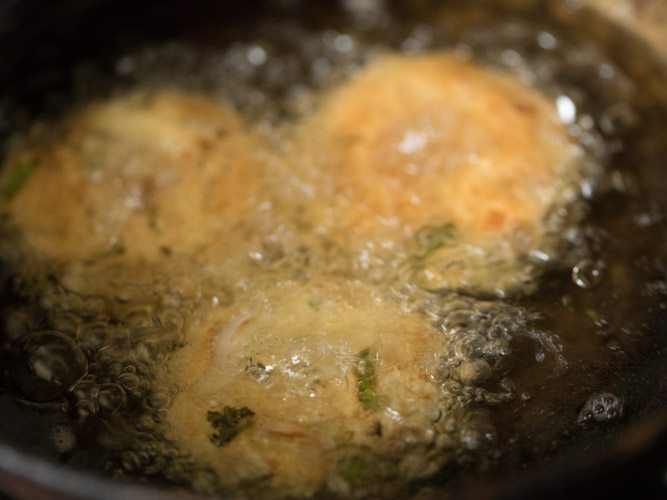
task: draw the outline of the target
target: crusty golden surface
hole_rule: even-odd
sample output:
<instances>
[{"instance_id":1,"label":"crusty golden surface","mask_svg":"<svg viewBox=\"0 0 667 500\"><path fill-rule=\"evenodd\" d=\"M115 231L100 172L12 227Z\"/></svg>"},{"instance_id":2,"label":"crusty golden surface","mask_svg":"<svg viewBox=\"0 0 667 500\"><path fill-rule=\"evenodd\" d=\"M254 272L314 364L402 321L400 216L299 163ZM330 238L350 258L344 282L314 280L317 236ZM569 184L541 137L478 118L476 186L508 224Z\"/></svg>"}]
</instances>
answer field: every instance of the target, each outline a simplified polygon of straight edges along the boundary
<instances>
[{"instance_id":1,"label":"crusty golden surface","mask_svg":"<svg viewBox=\"0 0 667 500\"><path fill-rule=\"evenodd\" d=\"M267 478L274 490L283 494L308 495L322 488L327 480L335 480L341 460L366 454L368 450L404 461L404 475L414 478L432 471L425 457L410 452L419 446L437 448L438 422L444 418L436 381L445 338L418 313L403 313L396 305L365 285L337 280L320 280L309 283L284 282L274 289L246 295L233 308L214 314L198 325L189 345L178 353L168 370L169 381L180 391L166 417L171 437L194 455L212 466L227 486ZM216 446L211 439L214 429L207 420L207 410L222 410L224 406L247 407L255 411L254 424L225 446ZM365 360L374 365L369 402L359 396L359 365Z\"/></svg>"},{"instance_id":2,"label":"crusty golden surface","mask_svg":"<svg viewBox=\"0 0 667 500\"><path fill-rule=\"evenodd\" d=\"M162 91L154 94L134 93L91 105L69 120L57 141L32 151L20 152L8 160L5 175L11 171L12 164L28 158L37 164L36 170L10 201L7 208L11 218L22 230L27 241L39 255L63 260L93 257L106 252L122 250L128 254L153 259L160 256L160 248L178 252L193 251L213 233L230 229L253 202L257 187L257 171L253 158L253 144L240 118L231 107L204 98L173 91Z\"/></svg>"},{"instance_id":3,"label":"crusty golden surface","mask_svg":"<svg viewBox=\"0 0 667 500\"><path fill-rule=\"evenodd\" d=\"M309 202L315 224L334 239L360 247L367 241L397 240L404 234L412 235L421 228L453 224L457 236L455 248L440 252L417 281L431 288L470 288L490 292L516 286L514 274L522 273L515 263L544 243L549 211L573 197L571 184L579 153L551 103L545 97L511 79L450 55L437 54L415 57L385 56L360 71L357 75L324 98L318 112L303 122L294 163L312 189ZM497 259L503 271L483 264Z\"/></svg>"}]
</instances>

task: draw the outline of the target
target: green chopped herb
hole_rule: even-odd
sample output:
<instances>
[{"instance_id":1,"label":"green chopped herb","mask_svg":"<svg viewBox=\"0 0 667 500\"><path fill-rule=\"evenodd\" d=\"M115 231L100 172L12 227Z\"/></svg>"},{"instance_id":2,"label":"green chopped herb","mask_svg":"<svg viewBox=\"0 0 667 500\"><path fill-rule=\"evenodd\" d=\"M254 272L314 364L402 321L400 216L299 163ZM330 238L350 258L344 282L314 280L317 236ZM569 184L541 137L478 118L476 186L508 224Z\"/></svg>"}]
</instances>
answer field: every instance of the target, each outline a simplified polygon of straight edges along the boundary
<instances>
[{"instance_id":1,"label":"green chopped herb","mask_svg":"<svg viewBox=\"0 0 667 500\"><path fill-rule=\"evenodd\" d=\"M229 406L225 406L222 413L215 411L208 411L207 415L207 419L212 425L216 432L211 437L211 442L217 446L223 446L235 438L238 434L252 425L252 418L256 414L246 406L239 409Z\"/></svg>"},{"instance_id":2,"label":"green chopped herb","mask_svg":"<svg viewBox=\"0 0 667 500\"><path fill-rule=\"evenodd\" d=\"M272 370L272 367L268 367L259 361L255 361L252 357L246 359L245 373L251 378L258 382L263 382L268 379Z\"/></svg>"},{"instance_id":3,"label":"green chopped herb","mask_svg":"<svg viewBox=\"0 0 667 500\"><path fill-rule=\"evenodd\" d=\"M156 210L154 209L150 209L148 215L148 224L150 228L155 234L160 235L162 231L161 232L160 226L158 222L158 215Z\"/></svg>"},{"instance_id":4,"label":"green chopped herb","mask_svg":"<svg viewBox=\"0 0 667 500\"><path fill-rule=\"evenodd\" d=\"M585 313L590 319L593 323L597 323L601 320L599 313L593 309L586 309Z\"/></svg>"},{"instance_id":5,"label":"green chopped herb","mask_svg":"<svg viewBox=\"0 0 667 500\"><path fill-rule=\"evenodd\" d=\"M16 195L20 190L32 174L37 169L37 163L33 160L26 160L16 164L8 174L1 189L3 197L10 199Z\"/></svg>"},{"instance_id":6,"label":"green chopped herb","mask_svg":"<svg viewBox=\"0 0 667 500\"><path fill-rule=\"evenodd\" d=\"M452 222L437 226L425 226L418 230L415 235L416 242L420 249L420 257L425 257L429 255L433 252L439 249L450 245L454 242L456 234L456 227Z\"/></svg>"},{"instance_id":7,"label":"green chopped herb","mask_svg":"<svg viewBox=\"0 0 667 500\"><path fill-rule=\"evenodd\" d=\"M314 297L309 300L308 305L314 310L318 312L323 302L323 300L319 297Z\"/></svg>"},{"instance_id":8,"label":"green chopped herb","mask_svg":"<svg viewBox=\"0 0 667 500\"><path fill-rule=\"evenodd\" d=\"M267 487L272 479L274 474L268 473L263 475L240 480L239 486L247 490L261 490Z\"/></svg>"},{"instance_id":9,"label":"green chopped herb","mask_svg":"<svg viewBox=\"0 0 667 500\"><path fill-rule=\"evenodd\" d=\"M346 482L353 486L362 485L368 480L373 478L372 468L367 461L360 457L352 457L352 458L341 460L338 464L338 473Z\"/></svg>"},{"instance_id":10,"label":"green chopped herb","mask_svg":"<svg viewBox=\"0 0 667 500\"><path fill-rule=\"evenodd\" d=\"M377 392L376 383L376 367L375 362L372 358L370 349L364 349L358 354L359 362L357 367L358 389L358 398L361 403L363 408L369 411L376 411L380 409L383 399Z\"/></svg>"}]
</instances>

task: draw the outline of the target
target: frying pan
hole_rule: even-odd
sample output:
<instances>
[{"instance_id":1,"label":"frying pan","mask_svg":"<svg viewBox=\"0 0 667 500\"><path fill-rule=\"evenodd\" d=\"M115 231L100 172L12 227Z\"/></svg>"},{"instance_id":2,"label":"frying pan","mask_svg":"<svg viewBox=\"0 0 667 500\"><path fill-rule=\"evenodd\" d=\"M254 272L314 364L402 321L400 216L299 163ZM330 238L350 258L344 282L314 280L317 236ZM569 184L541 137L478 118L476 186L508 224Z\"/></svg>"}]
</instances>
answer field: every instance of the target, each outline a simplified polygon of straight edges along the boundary
<instances>
[{"instance_id":1,"label":"frying pan","mask_svg":"<svg viewBox=\"0 0 667 500\"><path fill-rule=\"evenodd\" d=\"M58 116L80 89L77 74L94 65L98 76L87 80L90 95L102 95L108 90L103 74L112 74L119 57L143 46L176 40L221 46L243 38L248 29L262 17L290 18L321 29L340 17L341 6L355 2L280 0L268 1L254 0L219 2L199 0L186 1L136 2L125 0L64 0L56 3L46 0L5 0L0 6L0 45L3 55L0 70L0 143L4 149L8 136L27 129L35 118ZM579 433L540 459L514 460L510 465L489 471L463 470L455 481L445 475L426 484L414 493L421 498L553 498L584 494L590 498L667 497L667 341L661 333L667 325L667 313L651 305L655 298L647 298L644 322L651 332L639 355L619 368L615 376L621 385L635 392L630 415L620 423L588 435ZM603 44L613 53L617 53L637 78L645 79L658 97L655 107L664 110L667 87L667 4L659 0L643 2L629 0L497 1L441 2L457 12L468 12L472 23L489 19L479 12L501 13L523 20L547 15L553 22ZM190 496L182 490L113 481L93 473L58 464L57 455L40 447L42 421L15 404L7 394L0 394L0 491L17 498L177 498ZM396 3L395 9L425 10L437 8L436 2L423 1ZM666 123L662 121L662 129L647 131L667 143ZM658 153L666 161L665 147Z\"/></svg>"}]
</instances>

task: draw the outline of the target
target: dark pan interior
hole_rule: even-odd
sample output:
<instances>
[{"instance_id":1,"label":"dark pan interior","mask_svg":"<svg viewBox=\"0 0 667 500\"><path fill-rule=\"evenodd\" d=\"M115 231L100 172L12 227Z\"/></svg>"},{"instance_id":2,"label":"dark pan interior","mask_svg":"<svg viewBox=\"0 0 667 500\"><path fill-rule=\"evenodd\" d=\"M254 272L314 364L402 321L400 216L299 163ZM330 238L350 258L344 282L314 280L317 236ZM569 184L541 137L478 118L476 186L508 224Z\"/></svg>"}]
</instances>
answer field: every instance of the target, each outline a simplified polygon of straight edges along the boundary
<instances>
[{"instance_id":1,"label":"dark pan interior","mask_svg":"<svg viewBox=\"0 0 667 500\"><path fill-rule=\"evenodd\" d=\"M221 47L247 38L264 18L292 19L313 29L344 26L346 21L338 2L286 0L266 1L254 0L218 2L201 0L149 2L97 0L30 1L8 0L0 4L0 45L3 49L3 62L0 66L0 146L16 131L27 130L34 118L57 117L81 91L81 72L93 67L94 77L85 79L89 96L105 95L111 88L108 80L114 79L115 85L133 84L114 75L118 57L146 45L175 40L203 47ZM645 173L647 184L655 176L654 205L660 219L651 237L643 236L640 245L652 246L651 263L637 279L665 288L643 296L644 306L631 312L646 333L633 355L616 364L608 386L632 395L624 421L590 431L559 429L553 432L557 442L552 448L541 442L537 455L516 456L505 465L486 470L459 470L454 480L449 472L431 482L419 495L441 499L443 494L474 498L559 498L585 491L590 498L626 498L639 493L657 498L667 494L667 337L663 333L667 324L665 270L661 270L666 257L665 220L667 213L667 186L659 169ZM667 69L643 42L587 10L572 12L562 8L563 2L538 1L530 2L434 2L422 0L415 2L394 2L393 9L407 18L423 15L440 3L461 17L463 25L485 22L497 15L524 21L547 16L555 26L597 40L646 90L637 97L637 105L651 125L634 130L628 140L644 145L637 150L648 156L627 155L617 160L629 168L641 160L667 166ZM136 494L144 497L169 495L166 490L139 489L98 479L94 476L49 465L59 457L41 448L40 428L49 424L43 417L9 402L9 396L0 392L0 489L18 497L48 496L118 498ZM603 217L613 211L615 200L611 197L596 208ZM628 258L643 258L629 252ZM3 280L9 271L2 268ZM526 432L539 433L528 426ZM563 382L576 384L576 378Z\"/></svg>"}]
</instances>

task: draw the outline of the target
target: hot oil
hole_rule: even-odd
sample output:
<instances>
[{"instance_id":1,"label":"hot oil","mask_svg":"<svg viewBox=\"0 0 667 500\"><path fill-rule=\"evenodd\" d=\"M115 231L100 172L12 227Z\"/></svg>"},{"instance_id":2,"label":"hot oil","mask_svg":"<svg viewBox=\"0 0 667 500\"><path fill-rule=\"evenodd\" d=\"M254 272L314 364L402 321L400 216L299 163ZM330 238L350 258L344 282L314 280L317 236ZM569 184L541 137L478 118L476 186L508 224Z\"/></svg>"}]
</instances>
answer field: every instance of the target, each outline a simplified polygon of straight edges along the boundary
<instances>
[{"instance_id":1,"label":"hot oil","mask_svg":"<svg viewBox=\"0 0 667 500\"><path fill-rule=\"evenodd\" d=\"M280 126L311 110L319 94L349 76L376 55L388 49L414 55L444 48L511 74L548 95L586 151L589 163L603 166L604 175L585 178L580 187L583 203L571 208L584 214L583 222L563 229L560 254L541 256L546 270L537 293L504 301L463 296L426 294L396 280L394 272L371 274L377 287L385 285L407 310L418 310L455 341L442 366L450 375L441 389L480 417L459 425L456 458L437 481L454 484L458 474L493 474L501 469L520 467L559 452L572 444L601 438L642 414L647 403L632 396L637 389L647 390L648 382L626 378L626 371L657 358L656 331L662 327L665 307L664 198L667 187L659 168L666 155L663 129L667 118L664 96L653 94L641 71L600 42L589 40L555 21L537 21L530 15L448 7L435 17L429 4L402 11L376 2L350 2L326 19L296 21L289 4L274 17L248 27L241 39L229 45L216 30L196 31L191 44L169 42L119 56L114 65L117 87L159 88L166 85L226 98L267 132L267 150L284 144ZM101 470L114 477L134 477L189 485L204 493L214 491L215 479L161 437L160 422L174 394L155 377L156 369L185 343L184 333L211 307L229 306L234 300L227 284L216 284L208 290L186 286L180 295L160 276L137 281L133 286L94 295L76 292L51 277L48 267L35 277L15 277L10 282L11 306L6 307L5 387L31 410L68 415L65 425L60 420L49 438L61 452L60 461ZM246 265L265 269L272 281L293 270L275 265L271 246L259 244ZM337 271L351 272L344 255L332 254L329 265ZM281 243L299 228L287 225L269 241ZM304 256L288 246L286 260L297 263ZM12 263L18 269L30 260L18 256Z\"/></svg>"}]
</instances>

